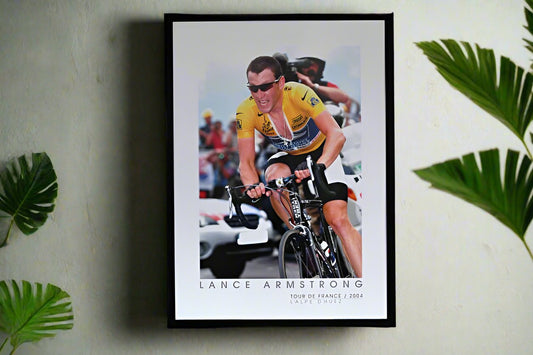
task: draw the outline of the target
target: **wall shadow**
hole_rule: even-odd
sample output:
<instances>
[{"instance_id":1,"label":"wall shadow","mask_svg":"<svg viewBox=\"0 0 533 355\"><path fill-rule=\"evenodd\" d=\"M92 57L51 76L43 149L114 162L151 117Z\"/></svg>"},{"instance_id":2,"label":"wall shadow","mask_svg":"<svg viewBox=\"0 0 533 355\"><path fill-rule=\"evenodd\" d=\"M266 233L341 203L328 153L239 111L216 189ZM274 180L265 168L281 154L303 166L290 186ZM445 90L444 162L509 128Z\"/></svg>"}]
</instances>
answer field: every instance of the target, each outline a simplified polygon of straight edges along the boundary
<instances>
[{"instance_id":1,"label":"wall shadow","mask_svg":"<svg viewBox=\"0 0 533 355\"><path fill-rule=\"evenodd\" d=\"M120 311L122 318L119 322L123 324L126 331L142 337L156 334L161 335L161 331L167 328L167 186L167 157L165 103L165 54L164 21L159 22L147 22L139 21L126 24L127 40L128 41L126 54L128 60L124 65L126 79L128 127L127 137L128 173L127 189L129 196L128 208L127 247L124 251L126 261L127 295L125 303ZM207 336L212 343L233 347L236 339L243 339L243 346L256 347L258 341L268 345L272 336L278 336L287 330L280 327L236 328L176 329L168 334L178 335L184 342L182 346L198 346L198 335ZM315 341L326 342L331 334L349 334L346 328L332 328L326 332L320 328L303 328L291 329L294 338L308 339L310 334L316 337Z\"/></svg>"},{"instance_id":2,"label":"wall shadow","mask_svg":"<svg viewBox=\"0 0 533 355\"><path fill-rule=\"evenodd\" d=\"M166 293L167 271L166 257L167 253L166 216L166 149L164 63L164 21L159 22L135 22L127 24L127 38L128 44L126 69L128 98L128 170L129 216L127 257L127 304L124 308L128 328L142 330L166 327Z\"/></svg>"}]
</instances>

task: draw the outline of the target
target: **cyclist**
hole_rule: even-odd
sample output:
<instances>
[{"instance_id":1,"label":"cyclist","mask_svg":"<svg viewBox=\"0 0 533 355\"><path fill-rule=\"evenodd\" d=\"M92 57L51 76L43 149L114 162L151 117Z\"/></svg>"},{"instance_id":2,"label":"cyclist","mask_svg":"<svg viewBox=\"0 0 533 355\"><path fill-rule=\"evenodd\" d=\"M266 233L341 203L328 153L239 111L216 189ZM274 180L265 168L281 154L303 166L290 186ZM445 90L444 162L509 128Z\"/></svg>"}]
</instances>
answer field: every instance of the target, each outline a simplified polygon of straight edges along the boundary
<instances>
[{"instance_id":1,"label":"cyclist","mask_svg":"<svg viewBox=\"0 0 533 355\"><path fill-rule=\"evenodd\" d=\"M310 176L308 169L301 167L307 156L311 155L314 161L325 165L329 188L335 192L335 199L325 201L323 209L326 220L340 238L346 255L358 278L362 276L362 243L361 236L351 224L347 212L347 187L343 179L343 171L339 155L345 141L342 131L313 90L302 84L294 82L285 82L279 62L275 58L268 56L260 56L251 61L246 71L248 85L251 95L238 106L236 116L238 138L239 164L241 179L244 184L256 184L257 186L247 192L250 197L255 199L264 194L270 197L273 208L283 221L290 227L290 217L283 206L283 201L278 194L271 194L260 181L255 165L255 130L259 131L270 143L280 150L268 160L265 172L266 181L295 174L299 180Z\"/></svg>"}]
</instances>

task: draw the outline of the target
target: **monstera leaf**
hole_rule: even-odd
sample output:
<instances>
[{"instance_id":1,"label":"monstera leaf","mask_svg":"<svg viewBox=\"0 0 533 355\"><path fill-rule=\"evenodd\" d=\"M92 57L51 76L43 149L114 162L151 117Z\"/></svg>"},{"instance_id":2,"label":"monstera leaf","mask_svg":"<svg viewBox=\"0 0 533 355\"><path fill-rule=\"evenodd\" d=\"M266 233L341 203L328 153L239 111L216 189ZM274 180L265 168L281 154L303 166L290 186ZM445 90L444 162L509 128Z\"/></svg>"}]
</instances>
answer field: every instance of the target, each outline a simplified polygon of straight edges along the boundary
<instances>
[{"instance_id":1,"label":"monstera leaf","mask_svg":"<svg viewBox=\"0 0 533 355\"><path fill-rule=\"evenodd\" d=\"M500 153L498 149L492 149L479 153L479 167L474 154L468 154L459 159L452 159L426 168L415 170L416 174L422 179L431 183L431 187L438 189L456 196L481 208L495 217L519 236L532 258L531 251L525 242L526 231L533 218L533 170L530 158L524 155L520 159L520 153L509 149L506 157L503 181L501 175Z\"/></svg>"},{"instance_id":2,"label":"monstera leaf","mask_svg":"<svg viewBox=\"0 0 533 355\"><path fill-rule=\"evenodd\" d=\"M498 74L495 56L493 50L480 48L477 44L475 52L470 44L449 39L442 40L442 44L435 41L427 42L421 42L415 43L436 67L437 71L456 89L469 98L480 107L497 119L513 132L521 141L528 150L525 140L527 129L533 118L533 75L516 65L506 57L501 57Z\"/></svg>"},{"instance_id":3,"label":"monstera leaf","mask_svg":"<svg viewBox=\"0 0 533 355\"><path fill-rule=\"evenodd\" d=\"M46 222L47 217L54 209L54 202L57 195L58 186L56 182L57 178L50 159L46 153L33 153L31 156L31 165L25 156L21 156L9 163L5 170L0 173L0 214L3 210L10 217L9 224L5 238L0 240L0 247L6 246L9 235L14 223L26 235L33 233Z\"/></svg>"},{"instance_id":4,"label":"monstera leaf","mask_svg":"<svg viewBox=\"0 0 533 355\"><path fill-rule=\"evenodd\" d=\"M73 315L72 308L68 293L53 285L49 284L44 287L39 283L32 284L24 280L20 284L15 281L0 281L0 333L5 333L8 337L0 344L0 352L9 341L13 349L11 355L22 344L28 342L35 342L47 337L54 337L58 331L71 329L73 325Z\"/></svg>"}]
</instances>

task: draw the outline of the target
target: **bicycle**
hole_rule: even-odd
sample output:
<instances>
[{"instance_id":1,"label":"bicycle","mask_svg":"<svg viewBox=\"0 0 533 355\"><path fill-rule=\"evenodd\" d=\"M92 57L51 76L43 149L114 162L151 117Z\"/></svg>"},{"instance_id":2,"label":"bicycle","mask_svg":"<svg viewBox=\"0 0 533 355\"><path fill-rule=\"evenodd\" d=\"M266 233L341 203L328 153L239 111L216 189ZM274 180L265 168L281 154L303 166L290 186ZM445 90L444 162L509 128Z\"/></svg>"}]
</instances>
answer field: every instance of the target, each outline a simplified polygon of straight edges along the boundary
<instances>
[{"instance_id":1,"label":"bicycle","mask_svg":"<svg viewBox=\"0 0 533 355\"><path fill-rule=\"evenodd\" d=\"M281 278L335 278L354 277L353 271L345 256L339 239L325 219L322 208L324 199L332 197L333 192L328 189L324 172L325 168L323 164L315 164L309 155L306 160L308 169L311 173L310 177L298 183L294 174L283 178L274 179L266 183L265 188L273 193L279 193L285 204L290 210L292 228L283 234L279 244L278 265ZM246 194L247 190L258 185L241 185L233 187L226 186L230 203L230 219L233 214L233 207L242 224L246 227L252 229L257 227L248 220L241 210L241 204L253 204L259 202L261 198L254 200ZM315 232L310 224L312 219L308 211L310 207L318 210L319 233ZM306 182L311 195L311 200L301 195L298 187Z\"/></svg>"}]
</instances>

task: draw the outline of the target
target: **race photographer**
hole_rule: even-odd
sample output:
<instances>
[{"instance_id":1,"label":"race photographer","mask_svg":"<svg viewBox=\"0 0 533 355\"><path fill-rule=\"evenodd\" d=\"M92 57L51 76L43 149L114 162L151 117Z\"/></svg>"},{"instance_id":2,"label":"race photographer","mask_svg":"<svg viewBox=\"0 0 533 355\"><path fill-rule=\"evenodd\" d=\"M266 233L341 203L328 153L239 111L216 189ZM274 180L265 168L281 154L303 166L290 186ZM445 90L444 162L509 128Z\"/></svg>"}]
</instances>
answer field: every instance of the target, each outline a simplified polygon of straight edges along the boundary
<instances>
[{"instance_id":1,"label":"race photographer","mask_svg":"<svg viewBox=\"0 0 533 355\"><path fill-rule=\"evenodd\" d=\"M332 82L323 80L323 72L325 68L325 61L315 57L303 57L297 58L290 62L287 55L283 53L275 53L273 56L280 64L287 82L299 82L313 89L322 101L325 103L329 101L337 104L341 103L345 105L345 109L348 113L352 104L352 100L349 95Z\"/></svg>"}]
</instances>

